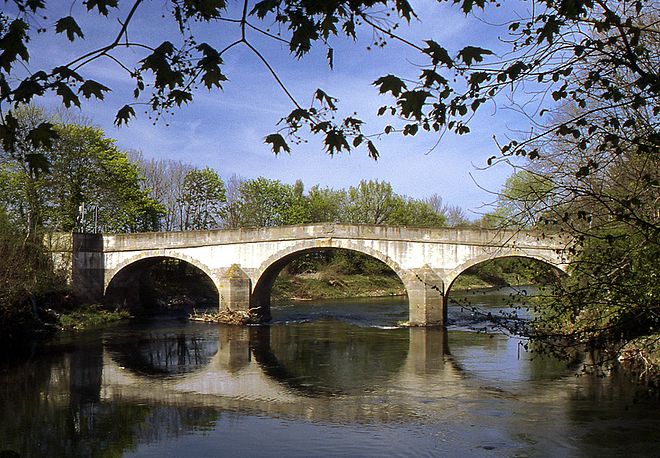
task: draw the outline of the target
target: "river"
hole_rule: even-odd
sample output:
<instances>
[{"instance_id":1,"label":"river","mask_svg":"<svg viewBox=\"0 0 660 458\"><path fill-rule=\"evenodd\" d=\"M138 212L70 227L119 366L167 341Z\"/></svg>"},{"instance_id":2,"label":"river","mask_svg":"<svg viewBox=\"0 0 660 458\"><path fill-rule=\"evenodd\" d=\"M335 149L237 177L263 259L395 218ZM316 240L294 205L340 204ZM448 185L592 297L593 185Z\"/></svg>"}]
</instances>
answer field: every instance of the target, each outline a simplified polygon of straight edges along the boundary
<instances>
[{"instance_id":1,"label":"river","mask_svg":"<svg viewBox=\"0 0 660 458\"><path fill-rule=\"evenodd\" d=\"M120 324L100 330L64 335L46 345L37 345L28 360L0 365L0 456L150 456L154 457L273 456L658 456L660 445L659 400L639 397L634 386L619 378L604 378L588 375L576 376L580 368L526 351L525 342L501 334L477 332L485 324L467 308L450 305L448 330L400 328L396 324L407 319L407 304L400 298L360 300L320 301L274 307L271 325L241 328L183 321L170 318ZM495 314L502 306L503 293L471 295L472 303Z\"/></svg>"}]
</instances>

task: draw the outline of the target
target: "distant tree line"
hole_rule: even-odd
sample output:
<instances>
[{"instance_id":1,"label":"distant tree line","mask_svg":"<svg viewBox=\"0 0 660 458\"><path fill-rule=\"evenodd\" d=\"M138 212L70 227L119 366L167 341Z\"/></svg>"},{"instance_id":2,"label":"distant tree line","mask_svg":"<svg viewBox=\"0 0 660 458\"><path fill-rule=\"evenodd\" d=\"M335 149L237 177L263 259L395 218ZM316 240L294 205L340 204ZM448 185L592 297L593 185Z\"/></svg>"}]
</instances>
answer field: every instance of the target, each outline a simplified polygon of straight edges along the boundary
<instances>
[{"instance_id":1,"label":"distant tree line","mask_svg":"<svg viewBox=\"0 0 660 458\"><path fill-rule=\"evenodd\" d=\"M143 178L142 189L166 211L159 216L158 229L167 231L249 227L267 227L308 223L331 222L363 224L381 224L432 227L465 225L470 223L461 208L444 204L442 198L436 194L424 199L417 199L395 193L390 183L377 180L362 180L358 185L343 189L334 189L317 185L306 190L301 179L292 184L262 177L248 179L233 175L224 182L216 170L206 167L201 169L180 161L164 159L147 159L141 152L131 152L128 157L137 165Z\"/></svg>"}]
</instances>

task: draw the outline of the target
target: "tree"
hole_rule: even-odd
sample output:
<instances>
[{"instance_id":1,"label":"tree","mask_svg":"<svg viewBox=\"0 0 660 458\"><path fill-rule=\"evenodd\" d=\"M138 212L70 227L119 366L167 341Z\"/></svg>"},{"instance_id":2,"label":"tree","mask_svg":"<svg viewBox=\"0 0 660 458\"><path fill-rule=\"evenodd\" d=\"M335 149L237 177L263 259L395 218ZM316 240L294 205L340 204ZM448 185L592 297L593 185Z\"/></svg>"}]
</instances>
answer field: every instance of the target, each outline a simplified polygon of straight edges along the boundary
<instances>
[{"instance_id":1,"label":"tree","mask_svg":"<svg viewBox=\"0 0 660 458\"><path fill-rule=\"evenodd\" d=\"M315 223L322 222L340 222L342 213L346 198L346 191L342 190L336 190L329 188L322 188L318 185L311 187L307 196L307 200L309 211L309 222Z\"/></svg>"},{"instance_id":2,"label":"tree","mask_svg":"<svg viewBox=\"0 0 660 458\"><path fill-rule=\"evenodd\" d=\"M207 167L203 169L194 169L185 174L181 201L182 213L186 216L182 217L182 230L197 230L218 228L224 212L224 204L226 199L224 182L215 171Z\"/></svg>"},{"instance_id":3,"label":"tree","mask_svg":"<svg viewBox=\"0 0 660 458\"><path fill-rule=\"evenodd\" d=\"M400 125L386 125L379 134L416 135L419 131L469 133L469 120L489 102L515 110L529 122L503 144L496 139L498 150L487 163L526 157L538 164L527 169L551 179L553 191L543 198L548 203L540 222L550 229L563 229L572 234L577 282L599 273L594 287L609 304L603 282L616 277L633 297L636 262L652 258L658 238L658 168L660 98L659 17L657 2L645 0L542 1L511 8L510 20L502 21L500 49L488 49L476 38L457 50L431 36L424 40L408 39L396 23L416 16L407 0L342 0L334 2L283 0L244 1L236 18L223 0L170 1L172 17L181 32L181 39L156 43L126 40L134 15L144 7L141 0L132 1L108 45L85 53L58 67L24 72L30 53L30 34L45 29L37 19L45 14L46 1L12 0L16 10L2 18L0 45L0 108L4 113L0 135L5 150L15 155L20 147L18 122L6 109L7 104L21 104L48 93L58 96L66 106L80 105L81 98L102 98L110 87L82 76L84 68L101 58L111 58L135 81L137 100L120 108L115 121L121 125L135 115L134 104L145 102L158 114L192 100L195 86L219 87L226 77L222 72L222 58L235 47L244 46L256 55L291 101L292 111L283 117L283 129L264 138L276 153L290 150L290 144L299 140L305 129L322 136L326 152L334 154L363 145L372 157L379 157L372 136L364 132L363 122L354 115L340 119L336 99L319 88L314 93L312 106L304 106L295 99L251 39L251 32L285 43L298 59L317 46L326 47L329 66L333 65L331 38L340 34L356 39L361 28L371 30L378 47L392 41L419 53L411 72L383 75L374 82L376 89L390 99L377 113L398 116ZM195 39L194 20L239 28L240 38L221 50ZM47 122L32 127L26 137L37 152L24 156L29 168L37 172L47 165L40 150L52 140L55 130ZM606 267L598 254L609 245L630 262L621 268L631 276L620 277L609 268L579 270L582 261ZM80 12L72 9L69 15L52 22L44 33L62 33L73 41L85 36L76 19ZM498 0L459 0L452 2L466 14L506 4ZM85 7L111 19L117 0L86 1ZM127 62L119 47L134 48L138 62ZM282 32L273 35L267 28L274 22ZM366 218L373 223L384 222L382 209L376 218ZM637 242L631 247L622 242L628 238ZM629 335L619 326L617 335Z\"/></svg>"},{"instance_id":4,"label":"tree","mask_svg":"<svg viewBox=\"0 0 660 458\"><path fill-rule=\"evenodd\" d=\"M397 196L396 203L396 207L389 219L387 224L421 227L443 227L447 225L447 219L444 214L438 212L425 201L409 198Z\"/></svg>"},{"instance_id":5,"label":"tree","mask_svg":"<svg viewBox=\"0 0 660 458\"><path fill-rule=\"evenodd\" d=\"M192 165L180 161L161 159L146 159L141 152L131 151L129 155L129 160L137 165L143 178L141 182L142 188L153 199L165 208L165 212L160 221L159 228L165 231L183 230L183 219L184 212L182 207L184 188L184 179L187 174L196 168Z\"/></svg>"},{"instance_id":6,"label":"tree","mask_svg":"<svg viewBox=\"0 0 660 458\"><path fill-rule=\"evenodd\" d=\"M105 138L102 130L89 126L71 125L55 126L58 136L53 147L51 171L44 176L44 186L49 208L47 226L51 229L68 231L75 230L85 231L130 232L153 230L158 230L158 220L164 211L161 206L143 191L140 184L142 178L137 167L128 160L127 154L119 150L112 139ZM81 209L87 212L86 218L82 219Z\"/></svg>"},{"instance_id":7,"label":"tree","mask_svg":"<svg viewBox=\"0 0 660 458\"><path fill-rule=\"evenodd\" d=\"M14 224L24 230L27 239L33 239L38 236L38 230L43 225L45 209L45 198L43 194L43 185L44 173L50 169L49 153L47 148L51 142L36 147L31 140L30 133L39 125L44 124L44 114L41 109L30 106L18 108L11 117L15 129L12 148L7 148L4 143L0 157L0 187L3 206Z\"/></svg>"},{"instance_id":8,"label":"tree","mask_svg":"<svg viewBox=\"0 0 660 458\"><path fill-rule=\"evenodd\" d=\"M282 183L278 180L271 180L262 177L243 182L240 187L240 223L242 227L266 227L293 224L300 224L308 221L307 207L304 199L296 194L293 186Z\"/></svg>"},{"instance_id":9,"label":"tree","mask_svg":"<svg viewBox=\"0 0 660 458\"><path fill-rule=\"evenodd\" d=\"M227 179L226 194L226 203L224 223L224 228L235 229L241 227L241 207L242 209L241 194L240 190L243 184L246 180L234 174Z\"/></svg>"},{"instance_id":10,"label":"tree","mask_svg":"<svg viewBox=\"0 0 660 458\"><path fill-rule=\"evenodd\" d=\"M52 124L58 136L49 147L42 147L40 153L48 172L30 167L25 155L34 154L28 143L23 143L26 147L4 156L0 174L3 179L0 198L5 209L18 227L25 229L28 235L40 233L43 228L65 231L79 230L84 231L100 230L109 231L140 231L157 229L162 208L140 188L141 177L136 166L128 161L126 154L117 149L113 140L105 138L101 130L91 126L69 124L65 125ZM27 119L28 125L46 122L42 111L30 108L17 112L15 119L22 120ZM88 212L87 218L82 218L83 210ZM23 134L30 130L26 127Z\"/></svg>"},{"instance_id":11,"label":"tree","mask_svg":"<svg viewBox=\"0 0 660 458\"><path fill-rule=\"evenodd\" d=\"M546 175L525 170L521 170L509 176L499 194L495 208L481 218L480 224L484 227L490 227L495 228L499 227L532 228L537 226L540 221L548 216L546 212L548 205L547 199L553 192L553 180Z\"/></svg>"},{"instance_id":12,"label":"tree","mask_svg":"<svg viewBox=\"0 0 660 458\"><path fill-rule=\"evenodd\" d=\"M357 187L349 187L347 194L347 200L342 219L346 222L350 223L375 224L385 224L391 217L397 206L397 198L393 191L390 183L373 180L366 181L362 180Z\"/></svg>"}]
</instances>

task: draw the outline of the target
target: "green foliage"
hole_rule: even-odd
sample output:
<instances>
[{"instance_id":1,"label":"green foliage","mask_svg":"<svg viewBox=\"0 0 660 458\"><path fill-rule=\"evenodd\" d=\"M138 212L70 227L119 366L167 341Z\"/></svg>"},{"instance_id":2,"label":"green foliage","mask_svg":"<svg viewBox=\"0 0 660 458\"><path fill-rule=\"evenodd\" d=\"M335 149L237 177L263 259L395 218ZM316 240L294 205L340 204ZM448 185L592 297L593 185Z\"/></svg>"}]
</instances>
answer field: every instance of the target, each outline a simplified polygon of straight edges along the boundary
<instances>
[{"instance_id":1,"label":"green foliage","mask_svg":"<svg viewBox=\"0 0 660 458\"><path fill-rule=\"evenodd\" d=\"M536 143L554 133L563 137L576 136L589 141L584 130L607 128L607 124L594 123L577 113L558 122L540 123L544 113L556 107L555 102L566 102L584 109L593 99L603 102L596 112L608 108L645 109L658 115L658 53L649 37L657 36L657 11L653 2L636 0L591 2L543 2L528 13L520 12L501 27L502 42L512 46L508 53L483 48L477 36L455 53L431 36L416 43L399 32L399 21L410 23L416 12L407 0L361 0L322 2L291 0L264 0L256 2L237 18L229 15L226 0L193 0L175 3L159 20L173 22L181 34L159 43L145 38L125 42L122 38L131 34L136 13L147 7L140 1L121 11L116 0L97 0L84 2L87 13L116 18L120 29L111 31L105 45L66 59L66 64L22 73L16 70L29 64L33 34L64 34L70 42L82 42L85 37L79 23L80 10L70 9L64 17L49 18L49 1L10 0L0 22L0 68L4 69L0 105L25 103L52 92L60 96L65 106L79 105L78 96L102 98L109 86L83 77L77 71L109 55L135 84L134 102L124 105L116 114L116 124L127 123L135 114L132 104L144 103L159 115L194 99L196 87L220 88L227 77L223 72L223 55L242 45L266 65L295 109L282 119L285 129L264 138L275 152L290 151L290 142L298 142L303 128L322 137L326 151L333 155L364 144L370 157L378 158L377 147L362 130L362 121L352 116L338 119L337 99L318 88L309 107L303 107L293 96L253 41L253 34L285 43L294 57L302 58L315 47L325 47L330 69L334 64L332 38L340 36L356 39L362 35L373 35L373 46L385 47L387 41L395 41L419 53L419 61L413 70L419 74L386 74L374 82L380 92L392 97L392 105L380 108L379 115L388 111L403 118L401 128L387 126L384 131L415 135L420 129L437 132L449 130L461 135L469 132L468 122L473 113L491 99L525 110L540 128L500 146L500 154L538 157L541 151ZM197 41L195 22L209 23L225 36L224 28L237 27L242 38L222 49ZM496 0L449 1L466 14L503 6ZM16 128L7 120L3 120L2 142L12 143ZM116 52L121 47L129 47L135 52L123 55ZM539 94L540 108L529 101ZM269 32L273 24L279 29L277 36ZM519 91L519 87L533 87L533 91ZM590 174L593 168L581 168L582 173ZM620 84L622 77L631 84ZM552 96L541 100L541 93ZM635 122L632 116L622 121Z\"/></svg>"},{"instance_id":2,"label":"green foliage","mask_svg":"<svg viewBox=\"0 0 660 458\"><path fill-rule=\"evenodd\" d=\"M226 200L225 184L215 171L207 167L203 169L192 169L185 175L183 183L182 196L180 200L181 208L184 215L181 230L196 230L217 228L224 213L224 204Z\"/></svg>"},{"instance_id":3,"label":"green foliage","mask_svg":"<svg viewBox=\"0 0 660 458\"><path fill-rule=\"evenodd\" d=\"M308 221L308 209L306 201L301 196L296 194L293 186L284 184L277 180L271 180L261 177L256 179L243 182L240 186L240 224L245 227L264 227L295 224L300 224Z\"/></svg>"},{"instance_id":4,"label":"green foliage","mask_svg":"<svg viewBox=\"0 0 660 458\"><path fill-rule=\"evenodd\" d=\"M376 224L385 224L391 217L397 206L397 198L393 191L390 183L373 180L363 180L355 187L350 187L347 192L347 199L343 217L343 221L349 223Z\"/></svg>"},{"instance_id":5,"label":"green foliage","mask_svg":"<svg viewBox=\"0 0 660 458\"><path fill-rule=\"evenodd\" d=\"M309 222L313 223L318 222L337 222L341 221L341 217L346 198L346 192L343 190L335 190L328 188L322 188L317 185L310 188L307 197L307 203L309 211Z\"/></svg>"},{"instance_id":6,"label":"green foliage","mask_svg":"<svg viewBox=\"0 0 660 458\"><path fill-rule=\"evenodd\" d=\"M388 224L418 227L442 227L447 226L447 217L436 210L427 202L409 198L401 197L396 198L396 206L389 219Z\"/></svg>"},{"instance_id":7,"label":"green foliage","mask_svg":"<svg viewBox=\"0 0 660 458\"><path fill-rule=\"evenodd\" d=\"M89 305L82 307L78 307L74 310L60 314L59 319L59 325L65 330L77 330L88 329L102 326L114 322L126 319L130 317L129 313L125 311L109 311L97 305Z\"/></svg>"},{"instance_id":8,"label":"green foliage","mask_svg":"<svg viewBox=\"0 0 660 458\"><path fill-rule=\"evenodd\" d=\"M658 243L625 231L609 232L602 238L592 237L586 239L577 257L571 265L570 274L555 291L552 299L539 308L540 317L534 323L534 333L543 336L561 337L562 343L586 345L589 349L602 351L601 357L608 361L616 357L620 348L640 338L657 334L660 324L660 274L657 261L660 254ZM645 348L652 355L658 348Z\"/></svg>"},{"instance_id":9,"label":"green foliage","mask_svg":"<svg viewBox=\"0 0 660 458\"><path fill-rule=\"evenodd\" d=\"M156 230L163 209L141 189L141 177L138 168L128 160L126 154L118 150L113 140L106 138L100 129L84 125L64 124L57 125L44 120L45 116L41 110L31 107L24 107L11 115L21 129L13 151L4 151L0 158L0 205L8 214L13 223L30 235L39 233L42 228L65 231L78 230L84 231L101 230L112 232L127 231ZM57 134L54 140L47 137L51 143L40 144L37 150L28 136L40 132L44 125L51 126ZM82 211L87 211L86 219L82 219Z\"/></svg>"},{"instance_id":10,"label":"green foliage","mask_svg":"<svg viewBox=\"0 0 660 458\"><path fill-rule=\"evenodd\" d=\"M157 229L158 220L163 212L162 207L147 195L140 187L141 176L137 167L129 161L126 154L117 149L113 140L106 138L101 130L93 127L69 124L57 126L59 139L54 146L52 157L52 172L44 178L43 188L48 208L46 224L49 228L64 231L78 230L82 231L131 232ZM87 213L85 219L81 220L81 211L84 207Z\"/></svg>"},{"instance_id":11,"label":"green foliage","mask_svg":"<svg viewBox=\"0 0 660 458\"><path fill-rule=\"evenodd\" d=\"M548 209L554 190L555 185L552 178L542 173L529 170L520 170L508 178L498 196L497 204L493 210L483 216L477 224L485 228L501 228L511 226L522 228L535 228L540 221L549 216Z\"/></svg>"},{"instance_id":12,"label":"green foliage","mask_svg":"<svg viewBox=\"0 0 660 458\"><path fill-rule=\"evenodd\" d=\"M0 207L0 341L4 347L30 338L35 331L42 327L42 323L37 314L38 305L52 296L65 293L66 289L65 282L54 271L52 262L40 240L27 239L25 233L12 222L4 210Z\"/></svg>"},{"instance_id":13,"label":"green foliage","mask_svg":"<svg viewBox=\"0 0 660 458\"><path fill-rule=\"evenodd\" d=\"M560 278L560 273L552 267L537 260L523 257L507 257L486 261L469 268L462 273L451 286L452 290L459 289L466 289L476 285L485 287L494 286L498 287L507 286L523 286L527 285L546 286L556 286Z\"/></svg>"}]
</instances>

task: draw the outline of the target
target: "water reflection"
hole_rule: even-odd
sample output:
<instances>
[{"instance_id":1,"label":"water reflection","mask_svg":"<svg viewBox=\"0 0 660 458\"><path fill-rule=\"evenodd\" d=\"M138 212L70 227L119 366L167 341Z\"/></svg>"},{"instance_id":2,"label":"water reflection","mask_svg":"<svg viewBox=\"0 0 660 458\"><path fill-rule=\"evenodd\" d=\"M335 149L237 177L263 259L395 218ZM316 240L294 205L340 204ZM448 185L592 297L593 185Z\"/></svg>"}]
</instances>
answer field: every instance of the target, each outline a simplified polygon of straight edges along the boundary
<instances>
[{"instance_id":1,"label":"water reflection","mask_svg":"<svg viewBox=\"0 0 660 458\"><path fill-rule=\"evenodd\" d=\"M564 363L536 358L523 351L518 342L505 336L436 329L387 329L326 319L318 321L245 328L168 321L119 327L99 335L89 334L56 344L26 363L0 367L0 449L16 450L23 456L120 456L127 453L214 456L220 449L243 455L328 455L481 453L496 449L499 455L591 454L623 448L609 439L615 437L628 449L643 453L657 443L660 424L653 404L630 404L631 393L622 391L626 384L589 377L577 378ZM263 447L264 436L277 443L276 448ZM632 431L638 442L633 444L629 435L615 431Z\"/></svg>"}]
</instances>

